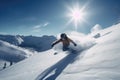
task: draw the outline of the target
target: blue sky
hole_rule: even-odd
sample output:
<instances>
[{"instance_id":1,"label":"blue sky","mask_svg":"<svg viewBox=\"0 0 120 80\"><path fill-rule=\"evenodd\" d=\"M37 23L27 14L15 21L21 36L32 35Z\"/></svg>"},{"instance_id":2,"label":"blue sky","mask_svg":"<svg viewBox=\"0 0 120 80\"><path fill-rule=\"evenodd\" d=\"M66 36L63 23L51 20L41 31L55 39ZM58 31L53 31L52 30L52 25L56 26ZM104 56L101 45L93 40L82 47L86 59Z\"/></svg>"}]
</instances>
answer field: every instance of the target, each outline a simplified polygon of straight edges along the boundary
<instances>
[{"instance_id":1,"label":"blue sky","mask_svg":"<svg viewBox=\"0 0 120 80\"><path fill-rule=\"evenodd\" d=\"M67 14L70 13L69 10L69 8L71 8L78 4L80 5L80 7L86 6L85 7L84 11L88 14L85 17L85 21L80 21L82 22L78 23L77 30L79 32L85 33L89 33L91 28L95 25L98 24L99 24L104 28L108 27L119 21L120 17L120 0L0 0L0 33L3 34L14 34L31 35L35 35L39 36L44 35L56 35L56 34L68 31L75 31L75 25L71 22L70 24L66 24L69 22L70 18L71 17L67 17Z\"/></svg>"}]
</instances>

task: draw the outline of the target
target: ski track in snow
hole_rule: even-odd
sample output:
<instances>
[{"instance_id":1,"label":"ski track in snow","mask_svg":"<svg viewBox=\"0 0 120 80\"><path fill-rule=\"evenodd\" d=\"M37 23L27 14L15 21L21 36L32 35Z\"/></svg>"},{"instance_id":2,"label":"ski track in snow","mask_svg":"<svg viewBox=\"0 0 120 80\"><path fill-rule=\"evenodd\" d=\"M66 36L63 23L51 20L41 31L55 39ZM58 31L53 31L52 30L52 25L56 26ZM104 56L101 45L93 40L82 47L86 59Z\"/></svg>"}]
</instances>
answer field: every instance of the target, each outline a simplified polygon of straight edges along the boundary
<instances>
[{"instance_id":1,"label":"ski track in snow","mask_svg":"<svg viewBox=\"0 0 120 80\"><path fill-rule=\"evenodd\" d=\"M67 66L68 65L72 62L74 62L74 59L79 55L81 54L73 53L75 54L72 53L70 54L69 54L65 57L52 66L51 67L47 69L39 75L36 79L37 80L42 80L53 71L55 70L55 73L52 75L46 78L45 80L54 80L58 77L56 76L60 76L59 75Z\"/></svg>"}]
</instances>

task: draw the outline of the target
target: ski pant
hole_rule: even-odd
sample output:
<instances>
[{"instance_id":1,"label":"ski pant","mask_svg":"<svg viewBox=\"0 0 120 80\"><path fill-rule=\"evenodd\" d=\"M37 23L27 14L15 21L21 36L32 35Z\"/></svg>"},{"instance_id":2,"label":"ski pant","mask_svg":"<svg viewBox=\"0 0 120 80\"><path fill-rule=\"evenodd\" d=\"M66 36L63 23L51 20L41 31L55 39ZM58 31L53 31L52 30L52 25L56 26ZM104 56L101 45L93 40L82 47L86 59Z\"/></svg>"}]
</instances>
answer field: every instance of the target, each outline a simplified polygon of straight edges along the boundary
<instances>
[{"instance_id":1,"label":"ski pant","mask_svg":"<svg viewBox=\"0 0 120 80\"><path fill-rule=\"evenodd\" d=\"M69 50L69 47L67 46L63 46L63 51L65 51Z\"/></svg>"}]
</instances>

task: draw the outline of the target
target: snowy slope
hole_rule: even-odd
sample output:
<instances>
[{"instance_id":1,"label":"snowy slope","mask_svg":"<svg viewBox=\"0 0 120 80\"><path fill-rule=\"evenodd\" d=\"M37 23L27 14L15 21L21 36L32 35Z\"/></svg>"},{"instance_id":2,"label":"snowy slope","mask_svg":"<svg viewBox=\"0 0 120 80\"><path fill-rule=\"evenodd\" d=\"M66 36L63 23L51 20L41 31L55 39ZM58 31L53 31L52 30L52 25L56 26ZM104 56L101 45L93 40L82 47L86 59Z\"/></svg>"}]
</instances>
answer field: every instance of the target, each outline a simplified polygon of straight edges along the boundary
<instances>
[{"instance_id":1,"label":"snowy slope","mask_svg":"<svg viewBox=\"0 0 120 80\"><path fill-rule=\"evenodd\" d=\"M14 59L14 60L12 61L17 62L25 58L30 56L31 55L33 54L29 51L25 49L12 45L6 42L0 40L0 59L7 60L8 61Z\"/></svg>"},{"instance_id":2,"label":"snowy slope","mask_svg":"<svg viewBox=\"0 0 120 80\"><path fill-rule=\"evenodd\" d=\"M96 39L97 44L91 48L84 52L84 55L81 59L80 55L77 60L71 65L68 66L61 74L57 79L58 80L81 80L79 79L84 80L119 80L120 78L120 62L119 64L120 58L120 31L119 33L120 28L120 24L113 26L107 29L103 30L99 32L101 35L102 36L98 39Z\"/></svg>"},{"instance_id":3,"label":"snowy slope","mask_svg":"<svg viewBox=\"0 0 120 80\"><path fill-rule=\"evenodd\" d=\"M23 49L19 47L12 45L6 42L0 40L0 65L1 63L0 67L4 65L2 64L4 61L13 62L18 62L30 56L31 55L33 54L29 51L25 49Z\"/></svg>"},{"instance_id":4,"label":"snowy slope","mask_svg":"<svg viewBox=\"0 0 120 80\"><path fill-rule=\"evenodd\" d=\"M0 80L119 80L120 78L120 54L120 31L119 33L120 28L120 24L116 24L118 25L113 25L113 26L103 30L98 31L98 34L99 32L101 36L98 38L94 38L96 39L91 38L91 35L86 36L81 34L75 33L74 34L72 33L71 37L75 39L75 40L78 44L78 46L73 49L76 49L77 51L73 53L74 52L69 51L63 52L58 52L58 54L54 56L54 52L56 52L52 49L41 53L42 54L37 54L31 57L12 66L0 72ZM96 33L93 34L96 35ZM58 47L60 47L59 44ZM70 46L73 47L73 45Z\"/></svg>"}]
</instances>

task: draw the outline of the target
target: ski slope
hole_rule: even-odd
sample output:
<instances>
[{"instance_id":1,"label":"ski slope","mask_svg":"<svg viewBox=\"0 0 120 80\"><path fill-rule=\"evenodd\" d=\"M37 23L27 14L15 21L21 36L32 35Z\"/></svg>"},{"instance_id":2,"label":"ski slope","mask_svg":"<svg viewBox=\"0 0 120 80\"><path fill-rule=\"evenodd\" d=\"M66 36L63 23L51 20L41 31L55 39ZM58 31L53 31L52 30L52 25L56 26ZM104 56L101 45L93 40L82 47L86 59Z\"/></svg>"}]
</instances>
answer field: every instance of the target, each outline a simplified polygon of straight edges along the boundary
<instances>
[{"instance_id":1,"label":"ski slope","mask_svg":"<svg viewBox=\"0 0 120 80\"><path fill-rule=\"evenodd\" d=\"M62 45L60 44L59 44L53 49L47 51L41 52L38 54L33 55L33 56L14 65L5 69L6 70L0 71L0 80L119 80L120 78L120 54L120 31L119 33L120 28L120 24L116 24L118 25L114 25L106 29L100 30L93 34L85 35L80 34L76 32L71 33L73 34L68 34L78 43L77 47L73 47L73 45L69 46L72 48L76 49L76 52L72 53L74 52L69 51L63 52L59 50L56 49ZM100 36L96 38L92 38L97 34L98 34L99 32ZM55 48L58 52L58 54L54 56Z\"/></svg>"}]
</instances>

